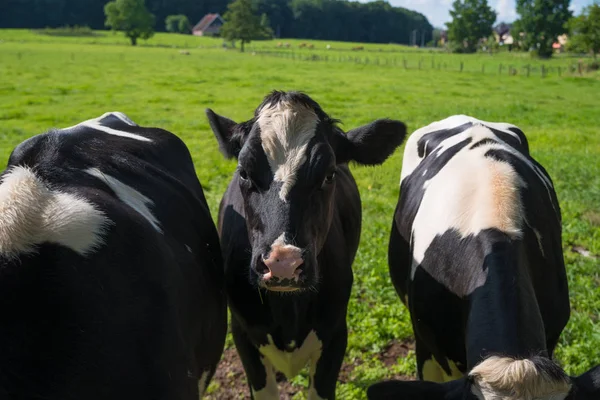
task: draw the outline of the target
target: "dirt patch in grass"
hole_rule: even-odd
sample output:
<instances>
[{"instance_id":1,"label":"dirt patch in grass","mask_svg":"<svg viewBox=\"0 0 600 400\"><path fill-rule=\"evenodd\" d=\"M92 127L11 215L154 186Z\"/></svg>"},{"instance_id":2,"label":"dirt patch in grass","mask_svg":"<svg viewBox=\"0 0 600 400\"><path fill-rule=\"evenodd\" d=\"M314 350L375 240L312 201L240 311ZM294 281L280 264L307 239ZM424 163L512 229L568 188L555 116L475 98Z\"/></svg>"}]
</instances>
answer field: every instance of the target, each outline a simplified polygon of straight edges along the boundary
<instances>
[{"instance_id":1,"label":"dirt patch in grass","mask_svg":"<svg viewBox=\"0 0 600 400\"><path fill-rule=\"evenodd\" d=\"M210 400L227 400L250 399L250 393L241 361L235 348L230 348L225 350L212 381L219 383L219 387L211 393L206 395L204 398ZM286 381L284 376L278 373L277 378L280 395L280 400L290 400L298 392L303 389Z\"/></svg>"},{"instance_id":2,"label":"dirt patch in grass","mask_svg":"<svg viewBox=\"0 0 600 400\"><path fill-rule=\"evenodd\" d=\"M249 390L241 361L235 348L230 348L225 350L214 377L212 381L218 383L218 388L209 394L205 395L205 399L210 400L227 400L250 399ZM389 366L395 364L398 358L407 356L409 350L414 350L414 340L395 341L395 339L380 353L378 357L384 365ZM278 373L277 378L280 395L280 400L291 400L294 395L300 391L307 389L288 382L283 374ZM362 360L357 358L351 362L343 364L338 379L341 383L347 383L352 381L352 373L355 368L363 364ZM392 375L387 379L412 380L416 378L412 376L400 375Z\"/></svg>"}]
</instances>

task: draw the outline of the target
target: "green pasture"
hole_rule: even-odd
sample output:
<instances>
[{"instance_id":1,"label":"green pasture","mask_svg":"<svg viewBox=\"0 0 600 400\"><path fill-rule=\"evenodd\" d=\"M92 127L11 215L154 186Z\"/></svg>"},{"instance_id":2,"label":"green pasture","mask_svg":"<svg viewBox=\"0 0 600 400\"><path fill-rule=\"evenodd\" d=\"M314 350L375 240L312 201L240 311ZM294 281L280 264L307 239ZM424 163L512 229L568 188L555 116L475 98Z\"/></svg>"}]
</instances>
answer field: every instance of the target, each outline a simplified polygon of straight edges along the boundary
<instances>
[{"instance_id":1,"label":"green pasture","mask_svg":"<svg viewBox=\"0 0 600 400\"><path fill-rule=\"evenodd\" d=\"M382 117L401 119L411 130L453 114L468 114L484 120L511 122L521 127L529 138L532 154L545 166L554 181L563 213L563 237L572 303L572 315L555 356L570 374L578 374L600 362L600 260L571 251L576 245L600 257L600 82L595 75L581 77L565 74L536 75L480 73L481 66L461 72L457 69L405 68L401 65L307 60L265 55L260 50L277 49L277 41L258 42L245 53L221 49L221 40L162 34L131 48L124 37L103 31L92 37L56 37L15 30L0 30L0 162L5 163L12 148L25 139L53 127L66 127L109 111L122 111L139 124L164 128L178 134L188 145L215 218L219 202L236 162L223 160L203 112L206 106L237 121L248 119L265 94L274 89L306 91L332 116L341 119L346 130ZM363 399L368 384L395 374L415 374L413 353L386 368L379 356L392 340L410 339L412 330L408 313L395 294L387 271L387 244L393 211L398 197L402 147L382 167L351 167L360 187L363 204L363 228L361 244L354 267L355 281L347 319L350 331L346 362L353 365L347 381L337 386L340 399ZM400 46L368 44L361 55L406 58L412 62L432 57L448 64L462 61L466 65L535 63L519 54L459 56L425 52ZM353 44L331 43L329 54L351 55ZM562 56L541 66L564 66L573 60ZM324 54L327 42L313 41L316 51ZM299 40L280 40L295 44L294 53L300 53ZM296 377L295 383L307 383L307 376ZM185 47L190 55L179 53ZM217 384L211 390L218 394Z\"/></svg>"}]
</instances>

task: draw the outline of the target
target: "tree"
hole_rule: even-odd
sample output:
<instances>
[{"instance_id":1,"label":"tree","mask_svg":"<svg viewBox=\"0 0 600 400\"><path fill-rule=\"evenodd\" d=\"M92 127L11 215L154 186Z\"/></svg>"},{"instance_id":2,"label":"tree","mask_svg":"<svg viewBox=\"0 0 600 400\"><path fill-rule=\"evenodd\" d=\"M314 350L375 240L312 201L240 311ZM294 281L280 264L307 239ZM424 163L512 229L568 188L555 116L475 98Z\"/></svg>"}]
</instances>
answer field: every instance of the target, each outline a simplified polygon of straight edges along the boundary
<instances>
[{"instance_id":1,"label":"tree","mask_svg":"<svg viewBox=\"0 0 600 400\"><path fill-rule=\"evenodd\" d=\"M492 32L493 25L496 19L496 12L488 5L487 0L455 0L453 4L453 9L449 11L452 17L452 22L448 23L448 38L453 43L454 51L471 53L476 51L480 39L489 37Z\"/></svg>"},{"instance_id":2,"label":"tree","mask_svg":"<svg viewBox=\"0 0 600 400\"><path fill-rule=\"evenodd\" d=\"M524 48L533 50L534 54L544 58L552 57L552 45L556 40L558 36L566 32L566 25L572 15L569 9L570 0L517 0L517 12L521 17L513 26L517 28L516 32L524 32L523 42Z\"/></svg>"},{"instance_id":3,"label":"tree","mask_svg":"<svg viewBox=\"0 0 600 400\"><path fill-rule=\"evenodd\" d=\"M572 18L569 22L570 34L571 32L570 41L574 48L581 49L586 52L591 51L595 60L600 50L600 4L595 3L583 9L581 15Z\"/></svg>"},{"instance_id":4,"label":"tree","mask_svg":"<svg viewBox=\"0 0 600 400\"><path fill-rule=\"evenodd\" d=\"M263 30L263 34L265 38L273 38L273 32L268 15L264 12L261 16L260 24Z\"/></svg>"},{"instance_id":5,"label":"tree","mask_svg":"<svg viewBox=\"0 0 600 400\"><path fill-rule=\"evenodd\" d=\"M244 52L244 44L248 43L252 40L262 39L268 37L268 33L261 24L261 20L258 16L255 8L251 0L236 0L228 5L228 10L223 17L225 22L221 29L221 36L228 40L239 40L241 43L241 51Z\"/></svg>"},{"instance_id":6,"label":"tree","mask_svg":"<svg viewBox=\"0 0 600 400\"><path fill-rule=\"evenodd\" d=\"M130 39L132 45L136 46L138 38L147 39L153 35L154 17L146 8L143 0L114 0L105 5L104 10L106 17L105 25L113 30L119 30L124 31L126 37Z\"/></svg>"},{"instance_id":7,"label":"tree","mask_svg":"<svg viewBox=\"0 0 600 400\"><path fill-rule=\"evenodd\" d=\"M189 33L191 29L191 26L188 19L185 15L180 14L178 15L169 15L165 20L165 27L168 32L177 33Z\"/></svg>"}]
</instances>

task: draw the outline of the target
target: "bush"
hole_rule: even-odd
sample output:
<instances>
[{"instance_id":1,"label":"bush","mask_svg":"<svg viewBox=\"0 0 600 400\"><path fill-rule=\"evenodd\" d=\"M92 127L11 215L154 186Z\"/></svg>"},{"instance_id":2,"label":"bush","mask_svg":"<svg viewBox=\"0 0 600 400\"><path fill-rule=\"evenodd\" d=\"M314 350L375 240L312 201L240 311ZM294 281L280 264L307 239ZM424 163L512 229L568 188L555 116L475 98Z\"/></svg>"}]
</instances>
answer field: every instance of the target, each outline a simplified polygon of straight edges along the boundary
<instances>
[{"instance_id":1,"label":"bush","mask_svg":"<svg viewBox=\"0 0 600 400\"><path fill-rule=\"evenodd\" d=\"M191 26L187 17L187 16L179 14L181 15L169 15L165 20L165 27L168 32L177 33L191 33Z\"/></svg>"},{"instance_id":2,"label":"bush","mask_svg":"<svg viewBox=\"0 0 600 400\"><path fill-rule=\"evenodd\" d=\"M38 30L34 30L35 33L53 36L100 36L87 26L76 26L71 27L67 25L62 27L54 28L47 27L43 29Z\"/></svg>"}]
</instances>

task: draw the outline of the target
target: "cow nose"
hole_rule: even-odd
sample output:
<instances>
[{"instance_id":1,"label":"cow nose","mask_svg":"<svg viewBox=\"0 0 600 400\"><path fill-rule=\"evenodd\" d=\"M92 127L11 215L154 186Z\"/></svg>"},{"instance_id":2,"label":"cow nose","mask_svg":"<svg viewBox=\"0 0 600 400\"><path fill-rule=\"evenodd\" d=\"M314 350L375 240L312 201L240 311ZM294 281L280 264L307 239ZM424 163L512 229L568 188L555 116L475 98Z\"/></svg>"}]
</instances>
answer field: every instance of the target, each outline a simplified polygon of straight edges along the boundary
<instances>
[{"instance_id":1,"label":"cow nose","mask_svg":"<svg viewBox=\"0 0 600 400\"><path fill-rule=\"evenodd\" d=\"M294 246L289 245L273 247L271 251L268 255L262 255L264 265L268 268L269 271L263 275L263 279L267 280L273 277L281 279L298 279L301 271L299 267L303 264L302 253L300 249Z\"/></svg>"}]
</instances>

